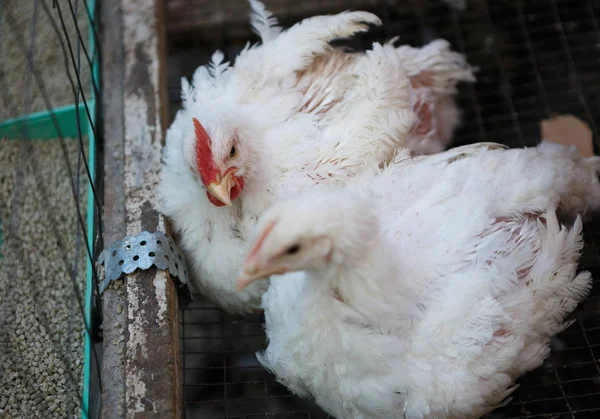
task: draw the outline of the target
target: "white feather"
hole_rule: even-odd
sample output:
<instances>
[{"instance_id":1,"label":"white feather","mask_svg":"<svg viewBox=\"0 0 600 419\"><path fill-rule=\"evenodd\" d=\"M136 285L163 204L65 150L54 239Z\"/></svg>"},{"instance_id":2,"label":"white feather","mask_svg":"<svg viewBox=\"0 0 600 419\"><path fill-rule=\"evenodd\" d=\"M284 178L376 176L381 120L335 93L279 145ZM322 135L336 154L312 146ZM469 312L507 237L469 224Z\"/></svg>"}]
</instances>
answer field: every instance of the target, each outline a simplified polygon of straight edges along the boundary
<instances>
[{"instance_id":1,"label":"white feather","mask_svg":"<svg viewBox=\"0 0 600 419\"><path fill-rule=\"evenodd\" d=\"M500 145L484 144L468 146L431 156L412 158L401 152L388 166L361 173L348 182L347 188L320 187L273 205L262 217L254 234L259 234L268 225L273 227L258 249L257 260L277 262L282 250L295 243L303 250L281 262L299 272L272 278L270 287L263 297L269 346L258 360L294 393L313 398L321 407L337 418L478 418L501 404L515 388L513 381L522 374L541 365L548 354L551 337L566 327L565 318L590 291L591 279L589 272L576 273L583 244L581 219L578 215L572 225L561 225L556 212L568 216L600 210L599 164L596 158L584 159L571 149L544 142L535 148L506 150ZM313 243L331 243L321 249Z\"/></svg>"},{"instance_id":2,"label":"white feather","mask_svg":"<svg viewBox=\"0 0 600 419\"><path fill-rule=\"evenodd\" d=\"M215 86L218 86L225 74L229 68L229 63L224 61L224 54L219 49L213 53L208 68L209 74L214 80Z\"/></svg>"},{"instance_id":3,"label":"white feather","mask_svg":"<svg viewBox=\"0 0 600 419\"><path fill-rule=\"evenodd\" d=\"M263 3L257 0L249 0L251 11L250 23L253 30L261 39L262 43L264 44L268 42L272 39L278 36L282 29L278 24L276 17L266 9Z\"/></svg>"},{"instance_id":4,"label":"white feather","mask_svg":"<svg viewBox=\"0 0 600 419\"><path fill-rule=\"evenodd\" d=\"M429 71L437 77L432 95L446 98L453 94L456 82L472 80L471 69L460 55L450 51L447 43L442 42L420 49L375 44L367 53L352 54L332 49L329 44L332 39L367 30L367 23L380 24L379 17L366 12L344 12L337 15L312 17L301 22L275 36L274 19L261 3L252 2L253 23L263 35L263 44L244 49L231 67L219 50L214 53L209 64L198 68L190 82L182 81L182 106L167 134L159 191L160 210L172 220L190 264L190 276L195 288L230 311L246 312L259 307L261 296L267 285L256 285L238 294L234 289L234 279L248 245L247 236L264 210L276 199L323 184L343 184L355 175L390 160L396 150L418 142L412 130L419 119L412 108L413 96L409 74ZM208 200L197 169L194 127L191 118L197 118L208 133L216 166L222 173L234 164L245 183L244 190L232 207L216 208ZM237 152L235 161L227 160L234 140ZM418 146L422 152L433 152L444 145L429 148ZM441 54L439 59L431 58L436 52ZM444 67L449 79L443 79Z\"/></svg>"}]
</instances>

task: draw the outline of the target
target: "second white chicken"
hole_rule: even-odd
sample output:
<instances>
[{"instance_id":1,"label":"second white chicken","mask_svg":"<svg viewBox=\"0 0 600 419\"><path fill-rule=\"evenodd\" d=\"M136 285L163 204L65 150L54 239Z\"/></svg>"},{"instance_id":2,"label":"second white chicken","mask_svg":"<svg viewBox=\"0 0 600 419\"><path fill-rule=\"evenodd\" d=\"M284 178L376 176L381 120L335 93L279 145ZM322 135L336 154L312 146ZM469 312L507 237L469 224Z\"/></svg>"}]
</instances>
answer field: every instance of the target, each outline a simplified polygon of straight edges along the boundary
<instances>
[{"instance_id":1,"label":"second white chicken","mask_svg":"<svg viewBox=\"0 0 600 419\"><path fill-rule=\"evenodd\" d=\"M437 155L412 159L404 152L390 166L357 176L347 188L319 188L274 205L262 217L238 283L240 289L263 277L278 274L263 297L269 346L258 360L295 394L313 398L322 408L339 419L438 418L478 418L499 406L515 388L514 381L522 374L541 365L548 354L551 337L566 327L565 318L588 293L592 283L589 272L576 273L582 248L582 221L579 215L600 209L599 158L582 158L577 151L552 143L543 143L536 148L504 150L499 145L481 144L458 148Z\"/></svg>"}]
</instances>

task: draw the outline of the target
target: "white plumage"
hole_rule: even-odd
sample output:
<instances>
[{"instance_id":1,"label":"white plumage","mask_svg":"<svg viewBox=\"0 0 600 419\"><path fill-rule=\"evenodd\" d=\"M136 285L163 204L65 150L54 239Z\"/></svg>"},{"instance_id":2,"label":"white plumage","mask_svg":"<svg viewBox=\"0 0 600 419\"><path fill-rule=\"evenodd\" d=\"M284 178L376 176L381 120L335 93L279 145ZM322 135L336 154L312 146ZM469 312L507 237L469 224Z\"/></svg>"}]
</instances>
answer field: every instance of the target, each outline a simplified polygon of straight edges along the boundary
<instances>
[{"instance_id":1,"label":"white plumage","mask_svg":"<svg viewBox=\"0 0 600 419\"><path fill-rule=\"evenodd\" d=\"M389 166L359 175L345 188L318 188L274 205L261 217L238 287L274 273L296 272L273 278L263 300L269 346L258 359L296 394L313 397L320 406L337 418L477 418L497 407L514 389L514 379L541 364L548 354L551 336L566 328L565 318L588 293L592 280L589 272L575 273L583 245L581 216L600 207L599 158L582 158L576 150L545 142L535 148L506 150L491 143L456 148L433 156L412 158L401 152Z\"/></svg>"},{"instance_id":2,"label":"white plumage","mask_svg":"<svg viewBox=\"0 0 600 419\"><path fill-rule=\"evenodd\" d=\"M472 70L461 55L451 51L446 41L438 40L421 49L375 44L369 52L351 54L332 49L329 41L368 29L365 23L380 24L377 16L364 12L349 12L306 19L285 31L276 26L276 20L258 1L252 0L252 26L262 39L262 45L245 48L232 67L223 61L223 54L216 52L209 65L197 68L191 85L184 79L182 83L183 106L168 131L158 194L161 211L172 220L188 259L193 287L228 310L243 313L259 307L266 284L256 284L237 294L234 285L243 255L248 249L247 234L274 198L310 188L321 181L343 183L366 168L389 160L398 148L408 146L418 154L438 151L444 147L458 122L458 112L453 97L458 81L474 81Z\"/></svg>"}]
</instances>

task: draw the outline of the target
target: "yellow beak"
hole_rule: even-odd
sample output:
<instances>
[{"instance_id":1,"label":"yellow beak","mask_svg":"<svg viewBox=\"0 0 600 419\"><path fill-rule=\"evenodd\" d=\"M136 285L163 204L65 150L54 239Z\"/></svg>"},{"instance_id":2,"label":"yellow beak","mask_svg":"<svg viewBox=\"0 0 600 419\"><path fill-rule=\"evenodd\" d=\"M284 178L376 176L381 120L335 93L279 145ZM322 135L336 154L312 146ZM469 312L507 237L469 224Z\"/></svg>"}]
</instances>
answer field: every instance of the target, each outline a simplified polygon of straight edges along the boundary
<instances>
[{"instance_id":1,"label":"yellow beak","mask_svg":"<svg viewBox=\"0 0 600 419\"><path fill-rule=\"evenodd\" d=\"M236 291L240 291L247 287L247 286L253 282L258 279L256 276L247 274L246 272L242 272L242 273L238 278L236 284Z\"/></svg>"},{"instance_id":2,"label":"yellow beak","mask_svg":"<svg viewBox=\"0 0 600 419\"><path fill-rule=\"evenodd\" d=\"M209 183L206 187L208 192L217 199L227 206L231 206L232 204L230 197L230 192L233 185L233 181L232 177L234 173L233 169L232 171L228 172L225 176L216 182Z\"/></svg>"}]
</instances>

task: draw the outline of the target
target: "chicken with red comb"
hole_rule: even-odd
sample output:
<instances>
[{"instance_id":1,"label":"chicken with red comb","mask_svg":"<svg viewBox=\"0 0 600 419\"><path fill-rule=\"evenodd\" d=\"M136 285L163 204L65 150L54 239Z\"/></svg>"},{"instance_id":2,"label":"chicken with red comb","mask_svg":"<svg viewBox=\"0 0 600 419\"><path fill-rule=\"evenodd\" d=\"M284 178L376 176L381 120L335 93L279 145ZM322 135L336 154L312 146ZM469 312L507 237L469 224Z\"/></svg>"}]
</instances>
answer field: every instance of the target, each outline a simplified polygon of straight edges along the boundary
<instances>
[{"instance_id":1,"label":"chicken with red comb","mask_svg":"<svg viewBox=\"0 0 600 419\"><path fill-rule=\"evenodd\" d=\"M214 158L211 151L211 141L205 129L197 119L193 118L196 141L196 157L199 174L201 179L207 190L207 197L210 202L217 206L231 205L231 201L238 197L244 185L244 181L242 177L236 176L236 165L231 165L223 174L214 163ZM232 145L229 156L229 160L233 161L237 155L235 145Z\"/></svg>"},{"instance_id":2,"label":"chicken with red comb","mask_svg":"<svg viewBox=\"0 0 600 419\"><path fill-rule=\"evenodd\" d=\"M393 41L383 44L376 43L366 52L349 52L331 47L332 39L348 37L382 22L376 15L360 11L308 18L284 31L259 1L251 0L252 12L251 24L261 38L261 44L245 48L231 66L220 51L215 52L210 63L197 69L191 83L182 79L182 107L168 131L158 194L162 212L170 218L179 235L183 249L190 263L192 287L231 312L245 313L260 307L260 299L268 284L253 284L238 294L235 289L235 276L248 245L246 237L258 218L274 199L324 183L343 184L357 174L390 160L397 150L419 143L419 138L426 139L428 145L415 147L415 154L435 153L444 147L458 121L457 117L444 124L443 136L435 122L436 112L421 112L418 108L444 102L458 114L453 96L459 81L474 81L473 71L462 55L452 51L448 42L438 39L424 48L396 47ZM427 73L426 81L415 90L413 80L420 77ZM430 94L424 95L421 91L424 85Z\"/></svg>"}]
</instances>

